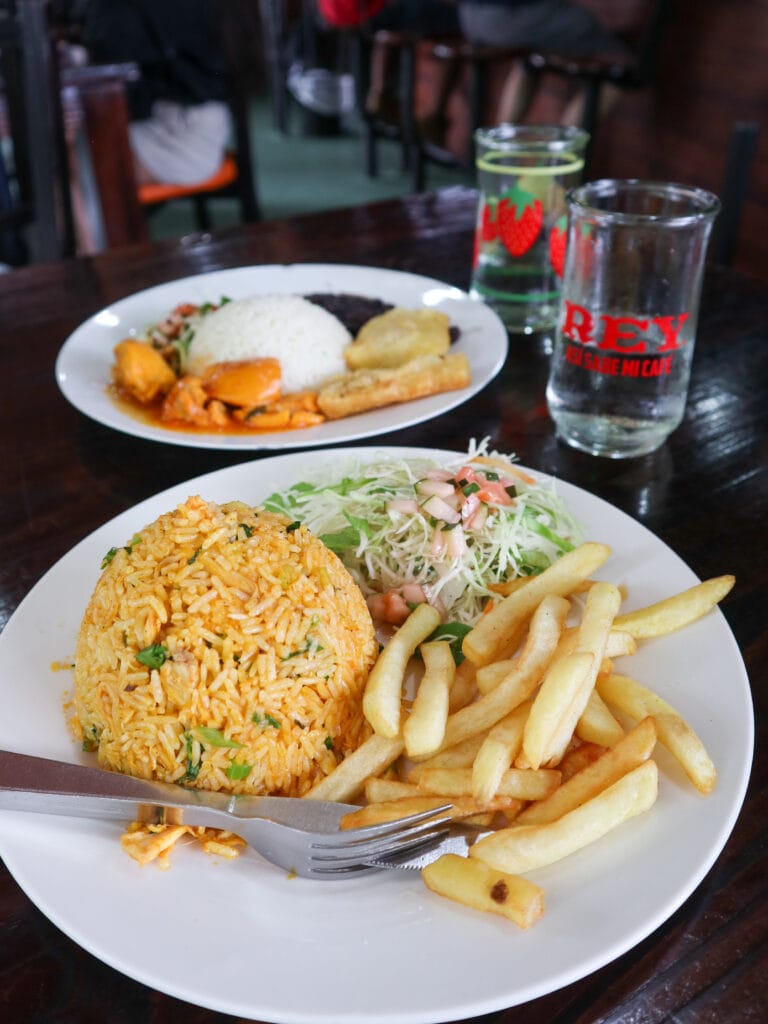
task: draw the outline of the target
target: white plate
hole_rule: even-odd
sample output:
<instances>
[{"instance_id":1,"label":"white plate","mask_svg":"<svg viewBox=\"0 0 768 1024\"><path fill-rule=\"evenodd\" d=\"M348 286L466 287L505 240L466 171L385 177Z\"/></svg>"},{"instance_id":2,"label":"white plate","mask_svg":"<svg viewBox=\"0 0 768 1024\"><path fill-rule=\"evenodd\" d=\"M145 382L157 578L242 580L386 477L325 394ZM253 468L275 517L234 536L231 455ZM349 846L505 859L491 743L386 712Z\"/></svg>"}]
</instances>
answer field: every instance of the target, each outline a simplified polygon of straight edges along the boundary
<instances>
[{"instance_id":1,"label":"white plate","mask_svg":"<svg viewBox=\"0 0 768 1024\"><path fill-rule=\"evenodd\" d=\"M292 878L250 853L231 863L218 863L193 847L174 851L170 871L139 867L120 850L118 825L6 812L0 815L0 855L31 900L72 939L110 965L157 990L233 1016L297 1024L407 1024L455 1020L522 1003L582 978L631 948L667 919L698 885L727 841L744 797L752 757L753 717L748 681L740 654L722 613L718 610L684 631L646 644L631 661L631 673L654 687L682 711L705 742L720 772L717 787L709 798L700 797L665 757L658 805L589 848L530 876L546 890L546 915L526 933L498 917L470 911L428 893L416 872L385 872L360 879L321 883ZM284 455L224 469L163 492L104 524L57 563L22 602L0 638L0 747L77 762L86 760L68 737L61 697L71 684L69 673L52 672L51 663L71 661L80 619L106 551L194 492L213 500L260 501L273 490L301 480L320 457L331 475L350 454L338 451ZM696 583L692 571L654 535L622 512L580 489L560 482L559 489L592 538L609 543L614 552L603 576L629 586L629 609ZM364 458L388 450L397 455L435 454L423 450L361 448L354 453Z\"/></svg>"},{"instance_id":2,"label":"white plate","mask_svg":"<svg viewBox=\"0 0 768 1024\"><path fill-rule=\"evenodd\" d=\"M290 449L334 444L391 432L428 420L461 404L481 390L500 370L507 354L508 336L496 313L458 288L431 278L393 270L358 266L309 264L253 266L216 271L162 284L129 296L95 314L74 331L61 348L56 363L56 378L63 395L80 411L100 423L136 437L189 447L240 450ZM430 306L446 313L461 333L451 350L467 354L473 376L470 386L299 430L233 435L166 429L143 423L120 409L107 393L115 345L127 336L141 333L181 302L217 301L224 295L234 298L273 293L309 294L318 292L355 294L408 307Z\"/></svg>"}]
</instances>

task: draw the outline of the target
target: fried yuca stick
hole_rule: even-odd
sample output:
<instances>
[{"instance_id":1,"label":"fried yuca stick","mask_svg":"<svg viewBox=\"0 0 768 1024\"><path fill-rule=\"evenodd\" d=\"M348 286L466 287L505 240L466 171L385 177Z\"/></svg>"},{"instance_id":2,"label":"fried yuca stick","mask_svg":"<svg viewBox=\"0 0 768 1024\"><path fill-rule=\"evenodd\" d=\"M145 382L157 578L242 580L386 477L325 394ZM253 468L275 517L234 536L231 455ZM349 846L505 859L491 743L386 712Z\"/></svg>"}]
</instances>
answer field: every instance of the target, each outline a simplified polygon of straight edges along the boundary
<instances>
[{"instance_id":1,"label":"fried yuca stick","mask_svg":"<svg viewBox=\"0 0 768 1024\"><path fill-rule=\"evenodd\" d=\"M480 860L496 870L519 874L553 863L597 840L632 817L649 809L655 802L658 792L658 770L654 761L649 759L591 799L554 821L540 825L513 825L485 837L470 847L469 856Z\"/></svg>"},{"instance_id":2,"label":"fried yuca stick","mask_svg":"<svg viewBox=\"0 0 768 1024\"><path fill-rule=\"evenodd\" d=\"M524 701L532 694L539 682L555 649L570 606L565 598L548 594L540 603L533 616L526 642L510 673L489 693L449 717L446 727L443 747L450 747L475 734L484 732Z\"/></svg>"},{"instance_id":3,"label":"fried yuca stick","mask_svg":"<svg viewBox=\"0 0 768 1024\"><path fill-rule=\"evenodd\" d=\"M664 635L688 625L707 613L730 592L735 582L734 575L724 575L719 577L712 578L661 601L635 611L618 616L615 621L615 628L628 632L637 639Z\"/></svg>"},{"instance_id":4,"label":"fried yuca stick","mask_svg":"<svg viewBox=\"0 0 768 1024\"><path fill-rule=\"evenodd\" d=\"M521 824L544 824L556 820L598 794L645 761L651 756L656 742L656 729L654 720L650 717L645 719L620 739L616 745L566 780L548 797L525 808L515 821Z\"/></svg>"},{"instance_id":5,"label":"fried yuca stick","mask_svg":"<svg viewBox=\"0 0 768 1024\"><path fill-rule=\"evenodd\" d=\"M638 720L650 715L654 717L659 742L666 747L680 764L693 784L701 793L708 794L713 790L716 782L716 769L699 737L679 713L660 696L628 676L616 675L598 678L598 691L604 700L631 718Z\"/></svg>"},{"instance_id":6,"label":"fried yuca stick","mask_svg":"<svg viewBox=\"0 0 768 1024\"><path fill-rule=\"evenodd\" d=\"M520 639L523 628L536 607L546 595L558 595L564 597L571 593L609 557L610 549L607 545L587 542L566 553L538 576L531 577L525 586L515 590L487 612L464 638L462 648L465 657L479 667L501 659L514 651Z\"/></svg>"}]
</instances>

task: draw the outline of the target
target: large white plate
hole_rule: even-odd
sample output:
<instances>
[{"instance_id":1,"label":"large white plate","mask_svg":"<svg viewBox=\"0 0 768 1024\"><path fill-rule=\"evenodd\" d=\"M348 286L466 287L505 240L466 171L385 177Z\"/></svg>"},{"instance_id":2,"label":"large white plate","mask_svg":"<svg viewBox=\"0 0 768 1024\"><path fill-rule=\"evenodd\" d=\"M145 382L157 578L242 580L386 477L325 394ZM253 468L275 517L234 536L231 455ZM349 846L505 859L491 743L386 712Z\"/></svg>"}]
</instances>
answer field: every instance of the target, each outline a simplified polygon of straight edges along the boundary
<instances>
[{"instance_id":1,"label":"large white plate","mask_svg":"<svg viewBox=\"0 0 768 1024\"><path fill-rule=\"evenodd\" d=\"M547 913L526 933L503 919L467 910L428 893L416 872L385 872L359 879L321 883L292 878L250 853L231 863L218 863L193 848L174 851L170 871L139 867L119 849L119 826L10 812L0 813L0 855L31 900L70 937L111 966L156 989L218 1011L266 1021L317 1024L410 1024L455 1020L522 1003L581 978L625 952L660 925L698 885L726 842L744 797L752 756L753 718L748 681L740 654L723 615L717 610L684 631L646 644L632 660L632 674L654 686L684 713L705 742L720 772L715 793L703 799L665 757L658 806L568 860L530 874L546 891ZM74 748L65 725L62 698L69 674L51 671L51 663L71 660L80 617L98 575L103 553L194 492L214 500L260 501L276 487L296 482L319 464L334 474L349 453L335 451L284 455L224 469L163 492L103 525L59 561L25 598L0 637L0 747L77 762L87 757ZM695 575L668 547L630 517L578 488L560 482L559 489L592 538L606 541L615 551L603 575L629 586L629 608L694 584ZM424 450L361 448L356 455L422 454Z\"/></svg>"},{"instance_id":2,"label":"large white plate","mask_svg":"<svg viewBox=\"0 0 768 1024\"><path fill-rule=\"evenodd\" d=\"M508 334L495 312L454 286L431 278L393 270L357 266L314 264L252 266L211 272L162 284L129 296L96 313L76 329L61 348L56 364L56 378L63 395L80 411L104 425L140 438L191 447L241 450L292 449L334 444L384 434L433 418L461 404L482 389L501 370L508 348ZM409 307L429 306L445 312L461 333L451 351L467 353L473 377L470 386L299 430L234 435L165 429L144 423L121 410L107 394L115 345L125 337L143 332L147 326L162 319L179 302L218 301L223 294L233 298L272 293L310 294L319 292L350 293Z\"/></svg>"}]
</instances>

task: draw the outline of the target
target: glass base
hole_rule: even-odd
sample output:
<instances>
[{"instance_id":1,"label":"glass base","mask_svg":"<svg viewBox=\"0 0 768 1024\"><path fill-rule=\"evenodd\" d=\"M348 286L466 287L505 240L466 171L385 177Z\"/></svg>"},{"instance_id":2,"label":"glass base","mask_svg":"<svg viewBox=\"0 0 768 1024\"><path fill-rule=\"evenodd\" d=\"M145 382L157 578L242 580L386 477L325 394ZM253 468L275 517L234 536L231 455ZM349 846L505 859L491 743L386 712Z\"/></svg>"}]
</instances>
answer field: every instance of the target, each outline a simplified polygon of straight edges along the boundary
<instances>
[{"instance_id":1,"label":"glass base","mask_svg":"<svg viewBox=\"0 0 768 1024\"><path fill-rule=\"evenodd\" d=\"M555 421L557 437L570 446L593 455L614 459L623 459L641 457L652 453L660 448L676 425L665 422L652 422L632 420L619 417L600 417L588 415L570 415L559 412Z\"/></svg>"}]
</instances>

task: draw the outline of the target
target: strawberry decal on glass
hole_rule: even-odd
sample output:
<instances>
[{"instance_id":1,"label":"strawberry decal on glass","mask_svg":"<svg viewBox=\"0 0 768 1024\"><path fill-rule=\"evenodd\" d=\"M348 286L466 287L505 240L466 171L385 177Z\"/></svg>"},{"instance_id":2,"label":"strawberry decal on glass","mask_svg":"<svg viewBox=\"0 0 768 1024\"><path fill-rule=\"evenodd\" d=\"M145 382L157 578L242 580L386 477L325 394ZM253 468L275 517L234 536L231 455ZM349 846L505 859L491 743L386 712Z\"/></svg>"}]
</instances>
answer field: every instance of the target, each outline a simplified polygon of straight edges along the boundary
<instances>
[{"instance_id":1,"label":"strawberry decal on glass","mask_svg":"<svg viewBox=\"0 0 768 1024\"><path fill-rule=\"evenodd\" d=\"M549 256L551 265L557 276L563 278L567 240L567 215L563 214L555 223L550 230L548 241Z\"/></svg>"},{"instance_id":2,"label":"strawberry decal on glass","mask_svg":"<svg viewBox=\"0 0 768 1024\"><path fill-rule=\"evenodd\" d=\"M492 242L497 240L499 236L499 227L497 217L496 204L493 200L483 205L481 213L480 235L483 242Z\"/></svg>"},{"instance_id":3,"label":"strawberry decal on glass","mask_svg":"<svg viewBox=\"0 0 768 1024\"><path fill-rule=\"evenodd\" d=\"M498 224L501 241L512 256L519 257L528 252L537 240L543 224L543 203L531 193L521 188L516 184L514 188L503 193L498 204Z\"/></svg>"}]
</instances>

